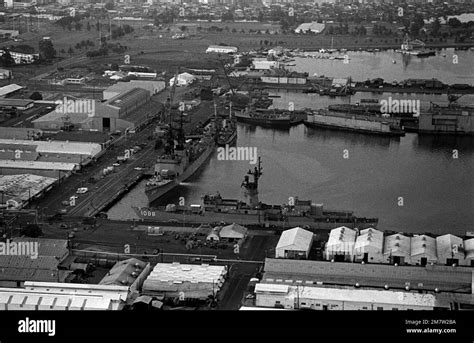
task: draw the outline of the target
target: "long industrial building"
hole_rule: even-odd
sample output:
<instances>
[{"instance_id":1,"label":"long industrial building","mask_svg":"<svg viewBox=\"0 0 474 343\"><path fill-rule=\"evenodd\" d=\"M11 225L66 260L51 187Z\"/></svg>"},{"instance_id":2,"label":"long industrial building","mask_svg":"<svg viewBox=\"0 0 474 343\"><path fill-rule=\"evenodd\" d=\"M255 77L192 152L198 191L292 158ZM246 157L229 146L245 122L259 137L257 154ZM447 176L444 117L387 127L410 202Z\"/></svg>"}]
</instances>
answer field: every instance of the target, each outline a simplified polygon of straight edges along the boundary
<instances>
[{"instance_id":1,"label":"long industrial building","mask_svg":"<svg viewBox=\"0 0 474 343\"><path fill-rule=\"evenodd\" d=\"M151 98L149 91L145 89L134 87L110 98L104 102L94 102L93 111L68 111L65 113L56 109L39 118L32 121L35 128L46 130L59 130L67 123L77 129L108 132L123 131L130 129L136 129L144 125L161 114L163 105L155 99Z\"/></svg>"},{"instance_id":2,"label":"long industrial building","mask_svg":"<svg viewBox=\"0 0 474 343\"><path fill-rule=\"evenodd\" d=\"M438 299L436 295L411 292L335 287L309 286L259 283L255 285L256 302L256 306L264 308L302 309L321 310L421 310L450 309L450 305L442 299Z\"/></svg>"}]
</instances>

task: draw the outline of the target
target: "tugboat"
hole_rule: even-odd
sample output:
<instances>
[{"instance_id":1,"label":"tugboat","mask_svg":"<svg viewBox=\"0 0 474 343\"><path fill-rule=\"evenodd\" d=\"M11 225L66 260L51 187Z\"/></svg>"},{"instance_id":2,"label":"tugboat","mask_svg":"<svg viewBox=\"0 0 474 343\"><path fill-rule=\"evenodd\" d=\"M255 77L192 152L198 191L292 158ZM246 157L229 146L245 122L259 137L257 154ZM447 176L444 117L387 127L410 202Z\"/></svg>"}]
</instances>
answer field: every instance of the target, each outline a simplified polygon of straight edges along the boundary
<instances>
[{"instance_id":1,"label":"tugboat","mask_svg":"<svg viewBox=\"0 0 474 343\"><path fill-rule=\"evenodd\" d=\"M243 225L256 225L266 227L284 227L304 226L315 229L330 229L341 226L360 229L377 226L378 218L371 218L357 217L350 211L324 210L322 204L317 204L309 200L304 201L294 197L288 204L278 205L270 205L260 202L258 195L259 180L263 174L261 161L259 157L258 164L254 169L248 171L241 185L243 200L222 198L219 193L211 194L206 194L201 197L201 204L186 206L180 206L172 204L155 208L133 208L138 216L143 220L168 221L184 221L188 223L237 223Z\"/></svg>"}]
</instances>

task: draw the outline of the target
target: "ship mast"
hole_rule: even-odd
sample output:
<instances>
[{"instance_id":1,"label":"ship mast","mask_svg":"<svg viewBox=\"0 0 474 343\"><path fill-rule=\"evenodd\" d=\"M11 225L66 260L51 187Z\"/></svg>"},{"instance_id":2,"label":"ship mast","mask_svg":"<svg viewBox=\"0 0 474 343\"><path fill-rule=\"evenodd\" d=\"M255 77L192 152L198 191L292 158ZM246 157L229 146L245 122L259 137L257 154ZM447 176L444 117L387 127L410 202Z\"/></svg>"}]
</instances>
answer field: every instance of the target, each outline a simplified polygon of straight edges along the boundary
<instances>
[{"instance_id":1,"label":"ship mast","mask_svg":"<svg viewBox=\"0 0 474 343\"><path fill-rule=\"evenodd\" d=\"M253 171L251 170L248 171L241 186L243 189L243 194L245 201L245 203L251 207L255 207L259 205L258 190L258 184L259 178L263 175L262 170L261 158L259 156L258 161L258 166L255 167ZM250 176L253 176L253 182L250 181Z\"/></svg>"}]
</instances>

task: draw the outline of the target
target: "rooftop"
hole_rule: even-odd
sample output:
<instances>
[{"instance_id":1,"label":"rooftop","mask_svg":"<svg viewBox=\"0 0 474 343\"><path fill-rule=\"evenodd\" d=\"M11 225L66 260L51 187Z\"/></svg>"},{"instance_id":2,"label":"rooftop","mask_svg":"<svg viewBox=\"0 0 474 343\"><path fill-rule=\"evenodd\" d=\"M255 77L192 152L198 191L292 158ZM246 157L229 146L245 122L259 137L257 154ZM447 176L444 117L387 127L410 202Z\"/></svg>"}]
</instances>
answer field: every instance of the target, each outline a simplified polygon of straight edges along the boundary
<instances>
[{"instance_id":1,"label":"rooftop","mask_svg":"<svg viewBox=\"0 0 474 343\"><path fill-rule=\"evenodd\" d=\"M313 239L313 233L307 230L305 230L299 227L283 231L278 242L276 249L279 249L287 247L291 247L291 250L303 251L307 251L310 249Z\"/></svg>"},{"instance_id":2,"label":"rooftop","mask_svg":"<svg viewBox=\"0 0 474 343\"><path fill-rule=\"evenodd\" d=\"M4 96L10 93L17 91L21 89L23 89L23 87L16 84L12 84L2 87L0 87L0 97Z\"/></svg>"},{"instance_id":3,"label":"rooftop","mask_svg":"<svg viewBox=\"0 0 474 343\"><path fill-rule=\"evenodd\" d=\"M18 175L0 175L0 191L2 191L5 200L9 198L19 198L22 200L29 200L30 197L33 197L54 183L57 179L46 177L30 174L20 174Z\"/></svg>"},{"instance_id":4,"label":"rooftop","mask_svg":"<svg viewBox=\"0 0 474 343\"><path fill-rule=\"evenodd\" d=\"M471 268L431 265L425 267L415 266L399 266L379 264L367 264L319 261L303 260L277 259L266 258L265 263L265 272L263 280L279 284L310 283L322 282L326 284L353 285L358 282L361 286L374 287L383 287L388 284L390 288L405 288L407 282L412 289L424 289L432 291L436 288L442 291L465 293L470 293L471 289L473 269Z\"/></svg>"}]
</instances>

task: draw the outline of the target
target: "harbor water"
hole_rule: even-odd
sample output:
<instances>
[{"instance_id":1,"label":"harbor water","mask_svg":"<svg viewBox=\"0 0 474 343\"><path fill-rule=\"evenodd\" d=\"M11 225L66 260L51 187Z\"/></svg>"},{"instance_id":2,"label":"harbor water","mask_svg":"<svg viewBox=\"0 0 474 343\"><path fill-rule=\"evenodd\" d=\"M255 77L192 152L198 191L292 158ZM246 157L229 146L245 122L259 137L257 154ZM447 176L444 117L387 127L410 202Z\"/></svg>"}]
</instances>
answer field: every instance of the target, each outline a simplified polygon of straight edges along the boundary
<instances>
[{"instance_id":1,"label":"harbor water","mask_svg":"<svg viewBox=\"0 0 474 343\"><path fill-rule=\"evenodd\" d=\"M263 163L263 176L260 181L260 200L265 203L280 204L288 202L289 197L297 196L301 199L310 199L317 203L322 203L326 209L353 210L357 216L379 217L379 229L413 233L422 232L463 234L474 229L474 137L440 137L407 133L405 137L397 138L378 137L354 133L306 128L303 124L288 130L267 129L238 124L238 147L256 147ZM220 161L215 153L201 171L190 180L152 206L178 202L179 197L184 197L187 204L198 203L202 194L219 191L224 198L240 198L240 186L246 172L255 166L246 161ZM363 74L368 60L375 58L370 53L358 63L354 58L351 63L360 74L352 73L354 80L380 76L389 80L411 78L437 78L446 83L474 83L473 71L466 68L470 64L472 69L474 52L460 51L469 62L459 62L460 70L453 71L436 61L444 58L438 55L423 61L420 72L416 74L409 65L407 71L385 71L389 74L380 75L376 72ZM354 102L361 98L400 97L406 98L410 95L360 93L353 97L332 99L310 94L283 92L277 92L274 101L274 107L285 108L289 102L295 102L295 108L320 108L332 103ZM131 206L148 206L143 181L108 211L109 217L115 219L137 218ZM321 62L344 64L342 61L323 61L316 59L304 59L316 72L338 77L349 76L345 73L337 74L336 69L321 72ZM446 96L412 95L426 105L431 101L446 102ZM474 104L471 96L462 97L463 102ZM390 52L385 52L383 58L391 60ZM299 62L295 68L302 68Z\"/></svg>"}]
</instances>

